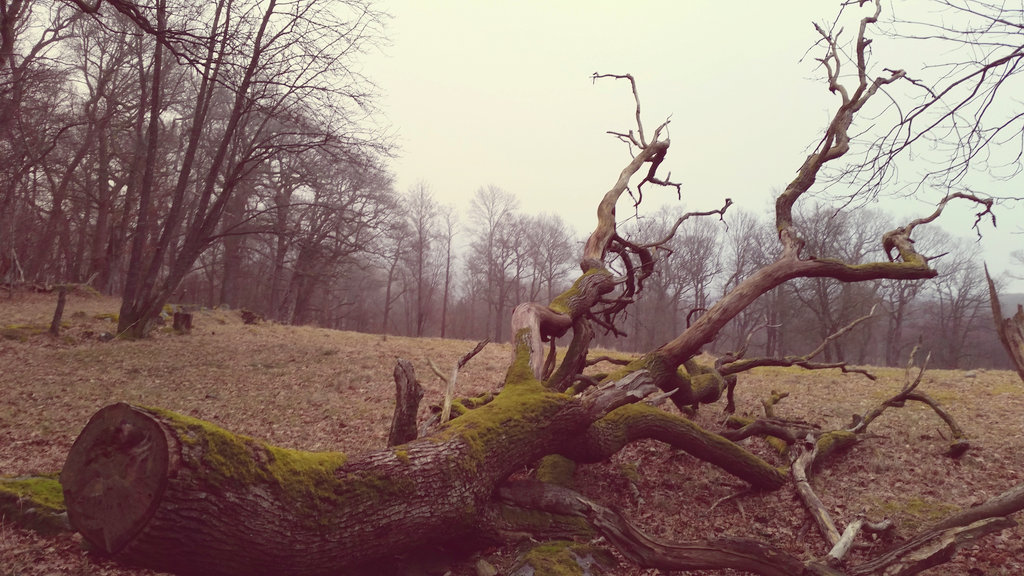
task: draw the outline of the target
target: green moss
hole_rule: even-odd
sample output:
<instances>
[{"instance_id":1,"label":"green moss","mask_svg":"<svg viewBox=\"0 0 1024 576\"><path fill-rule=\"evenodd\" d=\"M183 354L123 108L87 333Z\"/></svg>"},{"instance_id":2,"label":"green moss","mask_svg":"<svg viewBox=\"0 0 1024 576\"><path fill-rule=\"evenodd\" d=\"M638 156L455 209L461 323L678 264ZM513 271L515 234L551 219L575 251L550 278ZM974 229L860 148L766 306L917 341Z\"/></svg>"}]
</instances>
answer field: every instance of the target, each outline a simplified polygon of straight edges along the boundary
<instances>
[{"instance_id":1,"label":"green moss","mask_svg":"<svg viewBox=\"0 0 1024 576\"><path fill-rule=\"evenodd\" d=\"M874 505L877 509L876 516L898 517L904 529L913 532L925 526L943 519L959 510L957 506L941 502L914 497L903 501L891 500L876 501Z\"/></svg>"},{"instance_id":2,"label":"green moss","mask_svg":"<svg viewBox=\"0 0 1024 576\"><path fill-rule=\"evenodd\" d=\"M821 435L816 442L816 446L818 453L816 457L816 464L822 463L836 453L856 443L860 439L852 432L844 430L834 430Z\"/></svg>"},{"instance_id":3,"label":"green moss","mask_svg":"<svg viewBox=\"0 0 1024 576\"><path fill-rule=\"evenodd\" d=\"M589 282L591 277L598 274L610 276L610 272L602 268L592 268L576 279L572 286L554 298L549 305L550 309L558 313L567 315L571 314L571 302L580 295L584 283Z\"/></svg>"},{"instance_id":4,"label":"green moss","mask_svg":"<svg viewBox=\"0 0 1024 576\"><path fill-rule=\"evenodd\" d=\"M490 402L495 398L492 392L487 392L476 397L463 398L460 401L463 406L468 409L474 409L484 405Z\"/></svg>"},{"instance_id":5,"label":"green moss","mask_svg":"<svg viewBox=\"0 0 1024 576\"><path fill-rule=\"evenodd\" d=\"M397 459L401 462L406 464L410 462L408 451L403 449L395 448L393 451Z\"/></svg>"},{"instance_id":6,"label":"green moss","mask_svg":"<svg viewBox=\"0 0 1024 576\"><path fill-rule=\"evenodd\" d=\"M63 512L65 508L62 487L57 479L57 475L49 476L9 478L0 478L0 492L13 495L19 499L29 500L36 505L55 513Z\"/></svg>"},{"instance_id":7,"label":"green moss","mask_svg":"<svg viewBox=\"0 0 1024 576\"><path fill-rule=\"evenodd\" d=\"M275 447L242 435L237 435L204 421L161 409L146 408L165 419L178 430L179 439L187 446L195 448L212 484L261 484L273 486L285 498L295 503L299 507L313 512L323 503L339 503L348 498L358 498L374 500L413 489L407 482L393 481L385 477L368 473L339 475L339 469L346 463L346 455L335 452L308 452Z\"/></svg>"},{"instance_id":8,"label":"green moss","mask_svg":"<svg viewBox=\"0 0 1024 576\"><path fill-rule=\"evenodd\" d=\"M476 473L479 466L487 456L502 453L507 442L532 431L538 422L546 422L569 400L568 396L550 390L534 378L529 363L529 350L523 341L524 331L517 335L517 354L507 373L502 391L490 402L449 421L444 428L431 437L434 442L443 442L457 436L467 443L470 457L463 459L463 465L468 473Z\"/></svg>"},{"instance_id":9,"label":"green moss","mask_svg":"<svg viewBox=\"0 0 1024 576\"><path fill-rule=\"evenodd\" d=\"M615 447L625 446L630 441L629 434L630 425L638 419L646 417L648 406L639 404L628 404L615 409L600 419L591 424L589 433L595 435L603 444Z\"/></svg>"},{"instance_id":10,"label":"green moss","mask_svg":"<svg viewBox=\"0 0 1024 576\"><path fill-rule=\"evenodd\" d=\"M13 324L0 329L0 337L10 340L24 342L33 336L39 335L48 331L48 326Z\"/></svg>"},{"instance_id":11,"label":"green moss","mask_svg":"<svg viewBox=\"0 0 1024 576\"><path fill-rule=\"evenodd\" d=\"M573 488L574 484L574 476L576 468L575 462L561 455L553 454L542 458L535 474L537 479L544 482L561 486L568 488Z\"/></svg>"},{"instance_id":12,"label":"green moss","mask_svg":"<svg viewBox=\"0 0 1024 576\"><path fill-rule=\"evenodd\" d=\"M119 315L114 313L101 313L93 316L94 319L101 320L108 320L117 323L119 320Z\"/></svg>"},{"instance_id":13,"label":"green moss","mask_svg":"<svg viewBox=\"0 0 1024 576\"><path fill-rule=\"evenodd\" d=\"M767 436L765 440L780 456L787 456L789 453L789 445L782 439L772 436ZM786 473L785 468L782 473Z\"/></svg>"},{"instance_id":14,"label":"green moss","mask_svg":"<svg viewBox=\"0 0 1024 576\"><path fill-rule=\"evenodd\" d=\"M535 534L550 533L553 526L557 525L567 529L581 536L591 536L596 534L594 529L583 517L554 514L535 509L515 507L517 506L502 505L500 512L502 519L511 526L513 530Z\"/></svg>"},{"instance_id":15,"label":"green moss","mask_svg":"<svg viewBox=\"0 0 1024 576\"><path fill-rule=\"evenodd\" d=\"M464 402L460 399L453 399L451 405L450 414L450 418L455 418L464 414L470 410L462 403Z\"/></svg>"},{"instance_id":16,"label":"green moss","mask_svg":"<svg viewBox=\"0 0 1024 576\"><path fill-rule=\"evenodd\" d=\"M588 557L593 559L598 564L606 567L612 565L608 553L593 546L578 544L567 541L552 541L534 547L522 557L521 565L530 565L534 570L535 576L580 576L584 574L581 560Z\"/></svg>"},{"instance_id":17,"label":"green moss","mask_svg":"<svg viewBox=\"0 0 1024 576\"><path fill-rule=\"evenodd\" d=\"M990 393L994 395L1003 394L1017 396L1024 395L1024 387L1018 382L1001 382L990 385Z\"/></svg>"},{"instance_id":18,"label":"green moss","mask_svg":"<svg viewBox=\"0 0 1024 576\"><path fill-rule=\"evenodd\" d=\"M369 471L346 474L343 480L337 483L335 489L331 492L320 491L319 493L333 500L341 502L349 499L377 503L393 497L407 495L415 491L415 486L411 479L395 479L382 474Z\"/></svg>"}]
</instances>

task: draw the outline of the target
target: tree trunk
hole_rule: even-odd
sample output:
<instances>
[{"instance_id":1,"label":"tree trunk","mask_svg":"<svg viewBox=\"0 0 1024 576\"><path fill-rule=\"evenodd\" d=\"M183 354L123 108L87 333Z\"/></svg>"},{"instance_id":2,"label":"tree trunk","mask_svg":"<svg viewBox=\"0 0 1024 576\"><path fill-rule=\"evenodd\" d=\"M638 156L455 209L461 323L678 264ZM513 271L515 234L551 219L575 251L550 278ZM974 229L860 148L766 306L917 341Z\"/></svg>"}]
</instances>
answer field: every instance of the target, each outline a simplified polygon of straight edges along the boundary
<instances>
[{"instance_id":1,"label":"tree trunk","mask_svg":"<svg viewBox=\"0 0 1024 576\"><path fill-rule=\"evenodd\" d=\"M58 298L55 310L49 329L49 333L53 336L59 336L63 314L66 302L67 286L62 284L58 289Z\"/></svg>"},{"instance_id":2,"label":"tree trunk","mask_svg":"<svg viewBox=\"0 0 1024 576\"><path fill-rule=\"evenodd\" d=\"M243 237L234 235L228 235L222 240L223 246L223 256L222 279L219 297L219 304L235 309L242 306L240 291L242 281L241 277L243 265L242 259Z\"/></svg>"},{"instance_id":3,"label":"tree trunk","mask_svg":"<svg viewBox=\"0 0 1024 576\"><path fill-rule=\"evenodd\" d=\"M162 110L163 42L156 42L149 88L149 108L145 139L145 151L142 155L142 170L138 186L138 211L129 254L128 266L118 319L117 334L127 334L131 337L139 338L147 335L150 329L153 304L148 297L147 278L143 275L146 264L144 256L149 246L151 229L151 213L156 177L155 171L158 160L159 117ZM165 3L157 3L157 31L163 31L165 24ZM144 87L141 92L147 93Z\"/></svg>"},{"instance_id":4,"label":"tree trunk","mask_svg":"<svg viewBox=\"0 0 1024 576\"><path fill-rule=\"evenodd\" d=\"M277 448L182 415L119 403L104 408L91 419L71 449L61 477L70 522L94 548L129 563L182 574L251 575L349 573L362 565L377 567L396 556L424 547L464 539L480 532L481 512L489 505L496 486L517 470L549 453L616 408L657 390L643 374L575 396L551 392L532 378L524 345L508 374L503 392L494 401L460 416L428 438L351 458L339 453L308 453Z\"/></svg>"}]
</instances>

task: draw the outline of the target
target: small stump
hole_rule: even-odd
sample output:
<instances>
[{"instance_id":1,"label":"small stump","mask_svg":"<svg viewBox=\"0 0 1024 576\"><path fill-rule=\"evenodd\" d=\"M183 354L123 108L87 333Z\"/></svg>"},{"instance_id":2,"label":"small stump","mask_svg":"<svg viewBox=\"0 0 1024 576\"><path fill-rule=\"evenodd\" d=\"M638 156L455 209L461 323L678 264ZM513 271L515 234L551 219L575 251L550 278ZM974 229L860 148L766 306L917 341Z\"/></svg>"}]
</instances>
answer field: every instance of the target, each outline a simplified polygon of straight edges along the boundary
<instances>
[{"instance_id":1,"label":"small stump","mask_svg":"<svg viewBox=\"0 0 1024 576\"><path fill-rule=\"evenodd\" d=\"M173 329L177 332L185 334L190 333L192 328L192 314L185 312L175 312L173 316Z\"/></svg>"}]
</instances>

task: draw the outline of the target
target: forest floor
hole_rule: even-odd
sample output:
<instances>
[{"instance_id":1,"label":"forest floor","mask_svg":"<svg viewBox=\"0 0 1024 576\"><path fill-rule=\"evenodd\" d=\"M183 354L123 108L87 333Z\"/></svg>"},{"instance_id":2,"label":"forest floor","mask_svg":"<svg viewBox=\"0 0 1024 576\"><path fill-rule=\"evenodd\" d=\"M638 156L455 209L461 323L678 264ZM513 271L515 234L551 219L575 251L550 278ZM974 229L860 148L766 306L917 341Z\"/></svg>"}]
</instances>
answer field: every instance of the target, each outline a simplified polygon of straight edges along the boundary
<instances>
[{"instance_id":1,"label":"forest floor","mask_svg":"<svg viewBox=\"0 0 1024 576\"><path fill-rule=\"evenodd\" d=\"M44 334L54 310L55 295L0 295L0 477L58 473L73 442L93 412L120 401L175 410L284 447L315 451L357 452L385 446L393 408L395 360L400 357L412 362L425 389L423 412L442 398L442 384L428 368L428 360L449 368L476 344L470 341L387 337L268 323L244 325L238 311L214 310L197 312L191 335L176 335L167 327L145 341L100 341L100 334L115 331L116 299L80 294L69 295L61 337ZM830 461L814 478L813 485L841 528L863 514L870 520L892 519L897 527L890 537L860 539L867 545L853 553L852 561L872 556L949 513L979 503L1024 480L1024 385L1013 372L928 370L920 389L942 402L969 436L972 448L957 461L944 457L949 429L928 408L916 404L891 409L872 425L873 436ZM789 486L770 494L746 493L742 482L679 451L649 440L631 445L606 463L579 468L576 489L617 509L656 538L673 541L734 535L763 539L805 559L824 556L828 548ZM833 371L806 372L794 369L762 369L740 376L737 392L738 414L761 415L761 401L776 390L791 394L776 407L778 417L802 420L826 429L840 428L898 391L905 379L904 370L876 369L877 381ZM123 567L85 552L77 535L41 536L0 517L0 576L100 575L139 576L155 573ZM1024 573L1024 529L1017 526L962 550L954 561L927 573L936 575L1018 575ZM491 344L459 373L459 395L498 390L510 357L508 346ZM695 419L710 430L721 429L723 402L702 408ZM486 550L483 557L504 572L514 562L515 549ZM623 563L616 573L631 576L664 574ZM474 575L473 558L449 568L453 575ZM775 459L759 440L747 440L751 447ZM696 574L733 574L729 572L692 572Z\"/></svg>"}]
</instances>

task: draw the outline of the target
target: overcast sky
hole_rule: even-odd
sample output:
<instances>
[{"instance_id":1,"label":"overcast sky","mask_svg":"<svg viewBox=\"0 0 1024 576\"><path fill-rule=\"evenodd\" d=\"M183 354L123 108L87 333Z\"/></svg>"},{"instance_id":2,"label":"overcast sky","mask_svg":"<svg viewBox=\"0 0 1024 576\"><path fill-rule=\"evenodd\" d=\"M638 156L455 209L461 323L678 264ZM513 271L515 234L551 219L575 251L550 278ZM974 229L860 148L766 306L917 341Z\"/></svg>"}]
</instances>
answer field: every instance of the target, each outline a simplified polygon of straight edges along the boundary
<instances>
[{"instance_id":1,"label":"overcast sky","mask_svg":"<svg viewBox=\"0 0 1024 576\"><path fill-rule=\"evenodd\" d=\"M391 163L400 192L424 181L440 201L465 208L477 188L493 184L517 195L524 213L556 212L582 235L594 228L596 204L629 159L627 147L605 131L627 131L634 127L634 103L626 81L590 81L592 73L631 73L637 78L647 132L671 116L671 149L664 164L683 185L682 209L714 209L728 196L746 209L771 213L772 191L785 187L834 111L836 100L823 86L813 58L803 58L816 36L811 22L829 22L839 1L794 0L781 4L745 0L729 3L701 0L678 2L566 1L386 0L380 6L392 15L387 32L391 45L366 60L366 74L380 86L382 112L396 135L401 154ZM1024 228L1024 205L1000 214L1000 231L986 229L985 250L991 268L998 273L1008 269L1010 251L1024 246L1023 235L1009 235ZM886 211L920 217L933 208L912 201L884 205ZM966 218L939 220L942 227L957 235L971 236ZM620 203L619 217L632 213L631 204ZM659 192L665 201L675 199L674 191ZM1024 282L1016 282L1012 289L1024 292ZM892 63L909 69L919 63Z\"/></svg>"}]
</instances>

